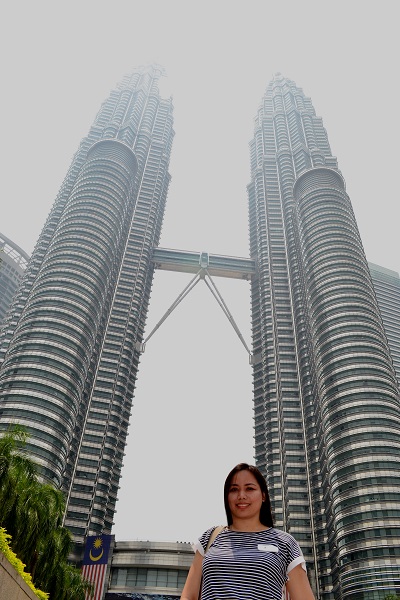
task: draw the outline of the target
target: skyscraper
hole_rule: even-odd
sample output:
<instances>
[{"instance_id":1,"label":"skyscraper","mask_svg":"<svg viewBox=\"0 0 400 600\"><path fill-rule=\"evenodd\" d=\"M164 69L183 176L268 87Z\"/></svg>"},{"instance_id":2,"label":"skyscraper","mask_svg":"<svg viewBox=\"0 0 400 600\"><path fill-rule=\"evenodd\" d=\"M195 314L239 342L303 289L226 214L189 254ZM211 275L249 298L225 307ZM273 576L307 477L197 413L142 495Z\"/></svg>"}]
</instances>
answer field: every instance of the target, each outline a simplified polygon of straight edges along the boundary
<instances>
[{"instance_id":1,"label":"skyscraper","mask_svg":"<svg viewBox=\"0 0 400 600\"><path fill-rule=\"evenodd\" d=\"M21 248L4 235L0 233L0 327L11 304L13 297L16 292L25 270L29 257Z\"/></svg>"},{"instance_id":2,"label":"skyscraper","mask_svg":"<svg viewBox=\"0 0 400 600\"><path fill-rule=\"evenodd\" d=\"M151 259L153 248L158 245L170 176L168 170L173 134L172 101L160 99L157 82L163 71L157 65L138 69L123 80L102 105L88 134L81 142L40 236L1 336L2 362L0 376L0 432L16 421L27 426L30 436L29 451L41 466L43 476L64 491L67 499L66 524L79 544L86 535L111 532L124 449L139 359L137 345L142 339L154 268Z\"/></svg>"},{"instance_id":3,"label":"skyscraper","mask_svg":"<svg viewBox=\"0 0 400 600\"><path fill-rule=\"evenodd\" d=\"M277 74L269 85L256 118L251 151L251 182L248 187L251 260L242 265L222 257L222 267L251 276L252 298L255 446L255 460L267 477L278 527L283 527L298 539L307 559L309 575L318 599L376 600L390 589L400 589L400 404L398 383L374 288L355 219L336 158L332 156L325 128L309 100L295 83ZM87 535L110 534L154 268L154 256L161 265L168 251L157 251L169 181L168 167L173 136L172 103L159 97L157 82L163 71L155 65L127 76L103 104L87 136L82 140L41 234L1 334L0 407L0 432L16 421L29 427L31 453L41 465L43 476L64 490L67 498L66 524L80 544ZM172 261L189 262L177 252Z\"/></svg>"},{"instance_id":4,"label":"skyscraper","mask_svg":"<svg viewBox=\"0 0 400 600\"><path fill-rule=\"evenodd\" d=\"M400 278L398 273L370 262L368 263L382 318L394 366L399 384L400 384Z\"/></svg>"},{"instance_id":5,"label":"skyscraper","mask_svg":"<svg viewBox=\"0 0 400 600\"><path fill-rule=\"evenodd\" d=\"M252 314L254 369L255 455L258 466L266 473L278 526L283 526L299 540L307 559L310 578L318 598L374 599L400 586L400 411L399 390L368 266L350 201L336 159L332 156L326 132L308 97L291 81L276 73L267 89L255 120L254 138L251 143L251 182L248 187L251 256L257 261L258 273L252 280Z\"/></svg>"}]
</instances>

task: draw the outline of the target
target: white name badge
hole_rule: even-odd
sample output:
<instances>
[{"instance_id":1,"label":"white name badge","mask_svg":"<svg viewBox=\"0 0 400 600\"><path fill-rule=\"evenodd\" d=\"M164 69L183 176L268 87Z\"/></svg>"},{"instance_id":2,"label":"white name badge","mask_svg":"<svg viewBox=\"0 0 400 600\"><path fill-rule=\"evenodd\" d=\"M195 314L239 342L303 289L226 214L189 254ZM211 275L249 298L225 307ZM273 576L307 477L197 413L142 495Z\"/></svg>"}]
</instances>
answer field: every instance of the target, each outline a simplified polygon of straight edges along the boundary
<instances>
[{"instance_id":1,"label":"white name badge","mask_svg":"<svg viewBox=\"0 0 400 600\"><path fill-rule=\"evenodd\" d=\"M260 551L267 552L271 552L278 553L279 551L278 547L274 545L264 544L258 544L258 548Z\"/></svg>"}]
</instances>

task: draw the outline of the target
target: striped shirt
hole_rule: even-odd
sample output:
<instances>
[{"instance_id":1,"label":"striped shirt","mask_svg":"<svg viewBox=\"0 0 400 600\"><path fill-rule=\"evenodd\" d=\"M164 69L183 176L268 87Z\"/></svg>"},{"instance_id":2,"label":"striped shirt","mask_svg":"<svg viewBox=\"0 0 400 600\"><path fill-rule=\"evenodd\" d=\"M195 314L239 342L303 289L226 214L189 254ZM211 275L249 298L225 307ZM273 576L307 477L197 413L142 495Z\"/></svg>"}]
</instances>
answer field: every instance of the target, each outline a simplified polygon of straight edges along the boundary
<instances>
[{"instance_id":1,"label":"striped shirt","mask_svg":"<svg viewBox=\"0 0 400 600\"><path fill-rule=\"evenodd\" d=\"M305 561L297 541L289 534L280 530L273 528L257 532L242 532L232 531L226 528L217 536L204 556L204 552L211 534L214 528L210 528L202 535L193 547L203 555L201 600L281 600L283 587L288 579L288 573L296 566L300 564L305 568Z\"/></svg>"}]
</instances>

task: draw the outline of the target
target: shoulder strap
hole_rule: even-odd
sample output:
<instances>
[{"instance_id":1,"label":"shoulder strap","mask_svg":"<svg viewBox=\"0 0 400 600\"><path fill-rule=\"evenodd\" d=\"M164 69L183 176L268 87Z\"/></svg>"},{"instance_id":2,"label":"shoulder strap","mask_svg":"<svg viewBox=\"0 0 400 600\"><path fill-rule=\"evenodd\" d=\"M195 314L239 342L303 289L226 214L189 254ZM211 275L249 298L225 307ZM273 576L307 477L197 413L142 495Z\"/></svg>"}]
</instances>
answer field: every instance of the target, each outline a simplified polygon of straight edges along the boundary
<instances>
[{"instance_id":1,"label":"shoulder strap","mask_svg":"<svg viewBox=\"0 0 400 600\"><path fill-rule=\"evenodd\" d=\"M212 532L211 534L205 550L204 554L206 554L211 545L217 536L225 527L225 526L220 525L222 526L216 526Z\"/></svg>"}]
</instances>

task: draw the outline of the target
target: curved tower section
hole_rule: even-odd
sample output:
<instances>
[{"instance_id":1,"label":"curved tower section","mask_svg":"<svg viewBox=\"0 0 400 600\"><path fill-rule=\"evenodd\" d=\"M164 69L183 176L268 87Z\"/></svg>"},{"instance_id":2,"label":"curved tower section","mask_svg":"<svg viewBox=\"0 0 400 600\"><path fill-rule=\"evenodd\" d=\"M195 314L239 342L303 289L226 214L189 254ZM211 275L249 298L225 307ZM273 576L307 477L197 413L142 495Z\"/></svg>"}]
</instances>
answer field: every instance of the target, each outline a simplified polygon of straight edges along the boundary
<instances>
[{"instance_id":1,"label":"curved tower section","mask_svg":"<svg viewBox=\"0 0 400 600\"><path fill-rule=\"evenodd\" d=\"M258 272L252 283L256 462L267 475L277 524L289 531L299 540L307 560L309 577L318 598L366 600L399 588L399 530L400 470L396 462L400 448L400 407L398 386L368 267L353 211L321 120L316 116L311 102L293 82L277 74L268 87L255 121L255 135L250 145L252 179L248 188L251 257L257 260Z\"/></svg>"},{"instance_id":2,"label":"curved tower section","mask_svg":"<svg viewBox=\"0 0 400 600\"><path fill-rule=\"evenodd\" d=\"M88 534L111 533L126 439L140 356L137 347L142 342L154 268L151 259L153 248L158 245L170 177L168 169L173 137L172 101L160 98L157 82L164 72L158 65L139 68L124 78L101 107L88 134L81 142L40 236L1 334L0 407L0 430L5 430L12 422L28 425L31 452L41 464L43 477L54 482L65 492L67 503L65 522L79 545Z\"/></svg>"},{"instance_id":3,"label":"curved tower section","mask_svg":"<svg viewBox=\"0 0 400 600\"><path fill-rule=\"evenodd\" d=\"M334 591L347 598L356 597L361 593L372 598L376 583L385 579L392 565L394 581L398 578L400 538L400 513L393 509L393 503L400 506L400 484L397 464L400 453L400 418L398 386L376 299L353 212L341 177L335 170L316 168L306 172L297 179L293 190L298 219L300 261L303 266L305 289L305 305L307 310L311 344L307 349L313 356L316 384L312 394L320 459L331 563L339 567L334 571Z\"/></svg>"},{"instance_id":4,"label":"curved tower section","mask_svg":"<svg viewBox=\"0 0 400 600\"><path fill-rule=\"evenodd\" d=\"M126 229L123 225L133 212L132 188L138 164L131 149L117 140L102 140L90 148L54 233L16 327L2 366L0 384L5 391L2 396L2 418L9 416L29 428L30 436L28 447L33 458L42 466L41 473L57 487L61 487L67 457L73 437L85 382L102 320L106 318L115 277L115 270L126 243Z\"/></svg>"}]
</instances>

